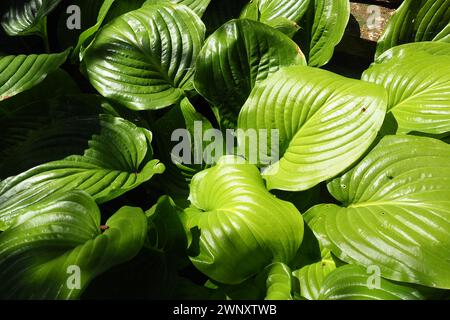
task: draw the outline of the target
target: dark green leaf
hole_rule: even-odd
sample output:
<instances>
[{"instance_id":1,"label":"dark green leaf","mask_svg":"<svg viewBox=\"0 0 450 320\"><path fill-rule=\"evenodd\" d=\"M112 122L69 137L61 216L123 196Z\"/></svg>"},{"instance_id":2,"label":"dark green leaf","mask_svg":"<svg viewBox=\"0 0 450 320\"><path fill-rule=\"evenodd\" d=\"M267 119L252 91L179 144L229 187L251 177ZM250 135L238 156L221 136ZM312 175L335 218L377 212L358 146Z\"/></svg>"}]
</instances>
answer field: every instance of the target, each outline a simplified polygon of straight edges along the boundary
<instances>
[{"instance_id":1,"label":"dark green leaf","mask_svg":"<svg viewBox=\"0 0 450 320\"><path fill-rule=\"evenodd\" d=\"M20 36L34 34L38 34L46 37L46 16L57 7L61 0L8 0L7 11L1 16L1 24L8 35L15 36Z\"/></svg>"},{"instance_id":2,"label":"dark green leaf","mask_svg":"<svg viewBox=\"0 0 450 320\"><path fill-rule=\"evenodd\" d=\"M140 128L125 120L108 115L100 115L100 122L101 130L99 135L94 135L89 143L89 147L82 156L74 155L61 160L50 162L33 168L17 176L8 178L0 182L0 230L7 229L23 209L43 200L56 193L64 193L76 189L85 191L99 203L113 199L149 180L155 174L164 172L164 166L157 160L152 160L151 135L150 131Z\"/></svg>"},{"instance_id":3,"label":"dark green leaf","mask_svg":"<svg viewBox=\"0 0 450 320\"><path fill-rule=\"evenodd\" d=\"M145 239L147 223L142 210L138 208L123 207L106 222L107 230L102 234L100 227L100 212L94 200L84 192L74 191L64 194L60 194L21 210L19 217L12 222L11 227L0 235L0 282L0 298L5 299L77 299L92 279L113 266L131 259L140 251Z\"/></svg>"},{"instance_id":4,"label":"dark green leaf","mask_svg":"<svg viewBox=\"0 0 450 320\"><path fill-rule=\"evenodd\" d=\"M306 65L305 58L299 47L287 36L276 30L256 21L241 19L230 21L221 27L207 39L196 62L195 85L196 90L218 108L222 122L229 127L234 127L239 112L256 83L261 81L285 66L298 65Z\"/></svg>"},{"instance_id":5,"label":"dark green leaf","mask_svg":"<svg viewBox=\"0 0 450 320\"><path fill-rule=\"evenodd\" d=\"M161 5L149 5L123 15L116 19L101 30L85 53L84 60L89 78L94 87L104 96L120 103L132 109L141 110L148 110L164 108L180 101L184 96L186 90L192 90L192 84L194 60L198 55L204 36L204 26L199 17L191 10L185 6Z\"/></svg>"},{"instance_id":6,"label":"dark green leaf","mask_svg":"<svg viewBox=\"0 0 450 320\"><path fill-rule=\"evenodd\" d=\"M10 98L17 94L29 89L43 81L47 75L57 70L65 61L70 51L67 51L57 54L23 55L13 56L12 55L0 57L0 101Z\"/></svg>"},{"instance_id":7,"label":"dark green leaf","mask_svg":"<svg viewBox=\"0 0 450 320\"><path fill-rule=\"evenodd\" d=\"M378 43L376 55L378 56L387 50L395 46L411 42L434 41L450 42L450 1L446 0L405 0L400 7L390 19L389 23Z\"/></svg>"}]
</instances>

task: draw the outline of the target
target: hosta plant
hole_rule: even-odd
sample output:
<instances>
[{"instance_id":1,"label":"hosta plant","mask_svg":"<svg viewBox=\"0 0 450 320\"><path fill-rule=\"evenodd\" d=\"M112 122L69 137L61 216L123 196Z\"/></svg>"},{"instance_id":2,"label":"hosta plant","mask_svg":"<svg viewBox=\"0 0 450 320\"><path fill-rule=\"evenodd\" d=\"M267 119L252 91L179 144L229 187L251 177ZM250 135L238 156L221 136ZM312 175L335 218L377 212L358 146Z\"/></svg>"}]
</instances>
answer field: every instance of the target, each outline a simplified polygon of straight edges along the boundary
<instances>
[{"instance_id":1,"label":"hosta plant","mask_svg":"<svg viewBox=\"0 0 450 320\"><path fill-rule=\"evenodd\" d=\"M405 0L391 18L378 43L372 43L370 52L355 64L361 48L351 46L352 19L349 0L81 0L74 4L54 0L5 1L0 6L0 299L219 299L300 300L379 299L398 300L449 299L450 293L450 1Z\"/></svg>"}]
</instances>

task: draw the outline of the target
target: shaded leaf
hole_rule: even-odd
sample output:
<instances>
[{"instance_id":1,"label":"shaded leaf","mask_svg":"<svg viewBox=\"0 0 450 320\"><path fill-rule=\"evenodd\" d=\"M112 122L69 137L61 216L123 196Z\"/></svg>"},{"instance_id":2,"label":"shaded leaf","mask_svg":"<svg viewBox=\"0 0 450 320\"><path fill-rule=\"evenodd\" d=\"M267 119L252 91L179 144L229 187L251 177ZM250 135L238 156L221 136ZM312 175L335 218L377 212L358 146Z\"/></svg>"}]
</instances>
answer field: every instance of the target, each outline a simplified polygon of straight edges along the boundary
<instances>
[{"instance_id":1,"label":"shaded leaf","mask_svg":"<svg viewBox=\"0 0 450 320\"><path fill-rule=\"evenodd\" d=\"M164 172L164 166L157 160L152 160L151 135L149 131L138 127L125 120L108 115L100 115L100 122L101 130L99 135L94 135L89 142L89 147L82 156L74 155L61 160L50 162L33 168L16 176L8 178L0 182L0 230L7 229L23 209L43 200L56 193L64 193L75 189L85 191L99 203L113 199L149 180L155 174Z\"/></svg>"},{"instance_id":2,"label":"shaded leaf","mask_svg":"<svg viewBox=\"0 0 450 320\"><path fill-rule=\"evenodd\" d=\"M70 51L66 51L58 54L20 55L14 56L10 55L0 57L0 101L7 99L29 89L43 81L47 75L57 70L65 61Z\"/></svg>"},{"instance_id":3,"label":"shaded leaf","mask_svg":"<svg viewBox=\"0 0 450 320\"><path fill-rule=\"evenodd\" d=\"M234 127L239 112L256 83L262 81L282 67L293 65L305 65L306 61L300 49L293 41L283 34L261 23L251 20L241 19L231 21L223 25L207 39L196 62L195 85L196 90L215 106L218 107L222 122L228 127Z\"/></svg>"},{"instance_id":4,"label":"shaded leaf","mask_svg":"<svg viewBox=\"0 0 450 320\"><path fill-rule=\"evenodd\" d=\"M94 41L85 53L84 60L89 78L93 86L104 96L136 110L160 109L179 102L184 96L186 90L192 89L192 83L194 59L200 51L204 35L204 26L199 17L185 6L160 5L150 5L122 15L109 24L98 33Z\"/></svg>"},{"instance_id":5,"label":"shaded leaf","mask_svg":"<svg viewBox=\"0 0 450 320\"><path fill-rule=\"evenodd\" d=\"M144 243L146 232L146 218L141 209L128 207L122 208L106 222L108 229L102 234L100 228L100 212L94 200L84 192L74 191L55 196L24 209L8 230L0 234L0 258L1 278L0 296L4 299L77 299L93 278L115 265L127 261L136 255Z\"/></svg>"},{"instance_id":6,"label":"shaded leaf","mask_svg":"<svg viewBox=\"0 0 450 320\"><path fill-rule=\"evenodd\" d=\"M79 58L83 59L85 50L90 44L100 28L110 21L123 14L140 8L145 0L103 0L101 6L94 1L90 0L87 2L89 12L98 9L95 21L79 35L77 43L72 53L72 60ZM87 9L82 9L83 17L85 17ZM86 18L82 20L83 22Z\"/></svg>"},{"instance_id":7,"label":"shaded leaf","mask_svg":"<svg viewBox=\"0 0 450 320\"><path fill-rule=\"evenodd\" d=\"M159 186L163 191L174 199L176 203L184 207L188 207L189 184L193 176L207 167L214 161L204 156L204 152L208 145L223 142L219 141L209 142L203 139L205 131L213 129L211 123L202 115L197 111L187 98L184 98L179 105L174 106L171 110L155 123L154 129L156 138L157 151L157 155L166 166L165 172L156 179L160 182Z\"/></svg>"},{"instance_id":8,"label":"shaded leaf","mask_svg":"<svg viewBox=\"0 0 450 320\"><path fill-rule=\"evenodd\" d=\"M46 16L56 8L61 1L62 0L10 0L8 3L7 8L1 19L1 24L7 34L11 36L20 36L34 34L38 34L42 36L46 36Z\"/></svg>"},{"instance_id":9,"label":"shaded leaf","mask_svg":"<svg viewBox=\"0 0 450 320\"><path fill-rule=\"evenodd\" d=\"M51 161L58 160L73 154L81 154L88 146L88 141L92 135L100 132L100 124L99 115L103 110L100 106L102 98L92 95L70 95L50 99L38 100L34 102L19 104L13 103L6 106L0 104L0 125L2 132L0 139L0 177L4 178L18 174L35 166Z\"/></svg>"}]
</instances>

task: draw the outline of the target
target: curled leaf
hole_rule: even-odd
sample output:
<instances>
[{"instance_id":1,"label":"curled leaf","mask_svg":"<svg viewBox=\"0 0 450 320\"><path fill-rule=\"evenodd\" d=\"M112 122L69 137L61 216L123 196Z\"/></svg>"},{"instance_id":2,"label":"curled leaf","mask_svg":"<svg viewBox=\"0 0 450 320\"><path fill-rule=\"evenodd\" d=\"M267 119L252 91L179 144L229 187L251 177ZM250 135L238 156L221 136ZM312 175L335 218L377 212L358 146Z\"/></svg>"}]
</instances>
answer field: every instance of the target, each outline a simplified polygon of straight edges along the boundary
<instances>
[{"instance_id":1,"label":"curled leaf","mask_svg":"<svg viewBox=\"0 0 450 320\"><path fill-rule=\"evenodd\" d=\"M227 284L236 284L242 282L251 276L261 271L272 262L281 262L288 263L294 256L301 244L303 236L303 221L301 215L291 203L277 199L267 191L258 170L254 165L242 163L243 159L232 156L224 156L216 166L198 173L192 180L190 198L192 206L185 210L184 219L186 229L190 231L192 236L190 251L190 259L198 269L216 281Z\"/></svg>"}]
</instances>

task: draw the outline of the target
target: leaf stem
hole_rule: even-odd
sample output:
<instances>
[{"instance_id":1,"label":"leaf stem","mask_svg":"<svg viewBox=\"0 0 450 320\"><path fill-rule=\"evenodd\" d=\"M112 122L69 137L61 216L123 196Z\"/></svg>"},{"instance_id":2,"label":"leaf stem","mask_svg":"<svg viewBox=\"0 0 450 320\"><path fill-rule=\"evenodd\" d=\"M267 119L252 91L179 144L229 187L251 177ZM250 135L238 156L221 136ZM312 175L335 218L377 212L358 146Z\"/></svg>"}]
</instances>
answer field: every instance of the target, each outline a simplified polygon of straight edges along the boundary
<instances>
[{"instance_id":1,"label":"leaf stem","mask_svg":"<svg viewBox=\"0 0 450 320\"><path fill-rule=\"evenodd\" d=\"M41 35L43 39L44 43L44 46L46 53L50 53L50 46L48 37L47 22L47 17L44 17L42 21L41 28Z\"/></svg>"}]
</instances>

